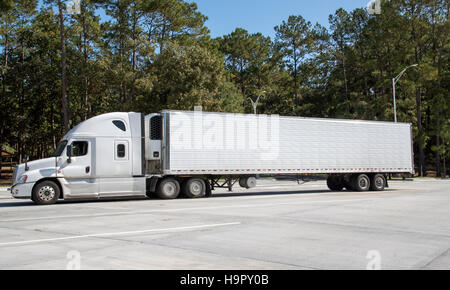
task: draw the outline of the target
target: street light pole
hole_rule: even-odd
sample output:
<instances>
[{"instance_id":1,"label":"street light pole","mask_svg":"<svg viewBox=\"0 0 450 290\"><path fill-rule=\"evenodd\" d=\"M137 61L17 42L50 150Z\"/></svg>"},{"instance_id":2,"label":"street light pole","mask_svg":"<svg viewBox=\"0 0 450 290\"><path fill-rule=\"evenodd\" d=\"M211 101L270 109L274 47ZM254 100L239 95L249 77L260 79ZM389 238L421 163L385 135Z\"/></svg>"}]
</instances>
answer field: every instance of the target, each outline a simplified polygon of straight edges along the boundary
<instances>
[{"instance_id":1,"label":"street light pole","mask_svg":"<svg viewBox=\"0 0 450 290\"><path fill-rule=\"evenodd\" d=\"M266 93L266 91L262 91L259 95L257 99L255 100L257 101L252 101L254 100L249 97L247 98L251 101L254 111L255 116L257 113L257 106L259 102L261 96L265 93Z\"/></svg>"},{"instance_id":2,"label":"street light pole","mask_svg":"<svg viewBox=\"0 0 450 290\"><path fill-rule=\"evenodd\" d=\"M414 64L407 67L403 70L401 71L399 75L392 79L393 91L393 97L394 115L394 120L396 124L397 122L397 116L396 99L396 91L395 86L396 84L402 76L406 71L408 69L412 67L415 67L419 64Z\"/></svg>"},{"instance_id":3,"label":"street light pole","mask_svg":"<svg viewBox=\"0 0 450 290\"><path fill-rule=\"evenodd\" d=\"M394 122L397 123L397 117L396 100L396 94L395 87L396 81L395 83L395 78L392 79L393 87L393 100L394 116Z\"/></svg>"}]
</instances>

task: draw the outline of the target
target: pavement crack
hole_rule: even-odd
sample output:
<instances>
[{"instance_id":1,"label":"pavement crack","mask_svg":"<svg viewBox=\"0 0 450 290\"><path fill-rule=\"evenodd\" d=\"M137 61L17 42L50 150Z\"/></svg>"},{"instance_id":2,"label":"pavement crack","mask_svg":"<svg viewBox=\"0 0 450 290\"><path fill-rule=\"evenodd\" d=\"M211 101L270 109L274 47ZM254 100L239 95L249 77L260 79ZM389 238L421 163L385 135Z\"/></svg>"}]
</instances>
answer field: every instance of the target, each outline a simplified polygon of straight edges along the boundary
<instances>
[{"instance_id":1,"label":"pavement crack","mask_svg":"<svg viewBox=\"0 0 450 290\"><path fill-rule=\"evenodd\" d=\"M143 245L152 245L167 248L179 249L187 251L195 252L199 252L216 256L230 258L230 257L239 259L243 259L257 261L266 263L275 264L293 267L314 270L322 270L322 268L315 267L289 263L282 262L269 260L265 259L259 259L254 257L244 256L235 256L223 255L219 253L213 251L209 251L204 249L188 247L176 246L172 245L168 245L156 242L137 241L133 240L116 238L103 238L105 239L118 241L130 243L137 243ZM181 234L180 232L176 234Z\"/></svg>"},{"instance_id":2,"label":"pavement crack","mask_svg":"<svg viewBox=\"0 0 450 290\"><path fill-rule=\"evenodd\" d=\"M449 248L445 249L446 250L440 252L439 254L435 256L426 263L423 265L418 267L418 268L423 269L427 268L430 265L435 261L441 257L445 255L450 252L450 248Z\"/></svg>"}]
</instances>

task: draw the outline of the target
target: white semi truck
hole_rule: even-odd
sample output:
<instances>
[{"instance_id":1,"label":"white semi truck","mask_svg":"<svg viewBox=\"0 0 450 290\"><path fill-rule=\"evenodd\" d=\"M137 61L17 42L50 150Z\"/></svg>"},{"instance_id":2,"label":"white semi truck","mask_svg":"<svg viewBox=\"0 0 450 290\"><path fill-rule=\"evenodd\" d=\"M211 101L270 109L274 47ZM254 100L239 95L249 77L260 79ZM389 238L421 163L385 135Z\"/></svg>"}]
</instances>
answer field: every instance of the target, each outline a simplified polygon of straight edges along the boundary
<instances>
[{"instance_id":1,"label":"white semi truck","mask_svg":"<svg viewBox=\"0 0 450 290\"><path fill-rule=\"evenodd\" d=\"M242 187L251 188L256 185L256 175L301 175L328 174L327 185L331 190L380 191L387 187L386 175L392 173L414 173L411 124L368 121L325 119L220 113L206 113L199 111L163 111L145 116L140 113L110 113L97 116L82 122L67 133L58 145L53 157L22 163L14 169L11 193L13 197L31 199L37 204L53 204L59 199L92 199L135 196L155 196L165 199L176 199L180 193L191 198L209 196L214 188L221 187L231 189L236 182Z\"/></svg>"}]
</instances>

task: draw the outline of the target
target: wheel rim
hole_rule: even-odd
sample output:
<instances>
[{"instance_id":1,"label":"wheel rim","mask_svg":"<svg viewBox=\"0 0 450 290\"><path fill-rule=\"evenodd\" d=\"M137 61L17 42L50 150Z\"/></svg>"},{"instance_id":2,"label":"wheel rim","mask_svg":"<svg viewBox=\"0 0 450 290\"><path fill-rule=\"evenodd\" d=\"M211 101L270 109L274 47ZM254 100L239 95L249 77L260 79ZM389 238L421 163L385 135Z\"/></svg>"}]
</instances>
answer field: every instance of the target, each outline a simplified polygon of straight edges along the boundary
<instances>
[{"instance_id":1,"label":"wheel rim","mask_svg":"<svg viewBox=\"0 0 450 290\"><path fill-rule=\"evenodd\" d=\"M247 182L247 186L248 188L252 188L256 186L256 179L252 177L251 177L249 178L248 178Z\"/></svg>"},{"instance_id":2,"label":"wheel rim","mask_svg":"<svg viewBox=\"0 0 450 290\"><path fill-rule=\"evenodd\" d=\"M364 176L359 179L359 187L363 190L364 190L368 189L369 185L369 179Z\"/></svg>"},{"instance_id":3,"label":"wheel rim","mask_svg":"<svg viewBox=\"0 0 450 290\"><path fill-rule=\"evenodd\" d=\"M167 183L163 186L163 188L165 193L170 195L174 195L176 192L176 186L173 182L169 182Z\"/></svg>"},{"instance_id":4,"label":"wheel rim","mask_svg":"<svg viewBox=\"0 0 450 290\"><path fill-rule=\"evenodd\" d=\"M376 188L380 189L381 188L383 187L384 183L384 179L380 176L375 179L375 184Z\"/></svg>"},{"instance_id":5,"label":"wheel rim","mask_svg":"<svg viewBox=\"0 0 450 290\"><path fill-rule=\"evenodd\" d=\"M203 190L203 187L200 181L192 181L189 187L190 192L194 195L196 196L201 194Z\"/></svg>"},{"instance_id":6,"label":"wheel rim","mask_svg":"<svg viewBox=\"0 0 450 290\"><path fill-rule=\"evenodd\" d=\"M55 196L56 193L54 188L50 186L44 186L39 189L39 198L44 201L48 201L52 200Z\"/></svg>"}]
</instances>

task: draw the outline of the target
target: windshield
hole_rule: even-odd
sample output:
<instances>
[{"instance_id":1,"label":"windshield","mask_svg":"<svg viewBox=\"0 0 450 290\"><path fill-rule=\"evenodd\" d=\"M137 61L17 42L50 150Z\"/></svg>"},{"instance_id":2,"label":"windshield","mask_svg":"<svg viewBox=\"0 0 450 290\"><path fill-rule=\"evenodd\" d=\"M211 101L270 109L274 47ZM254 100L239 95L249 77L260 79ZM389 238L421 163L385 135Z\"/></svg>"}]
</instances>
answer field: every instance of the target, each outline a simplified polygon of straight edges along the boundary
<instances>
[{"instance_id":1,"label":"windshield","mask_svg":"<svg viewBox=\"0 0 450 290\"><path fill-rule=\"evenodd\" d=\"M60 156L62 153L64 149L68 142L67 140L64 140L59 142L57 147L54 153L55 158L56 156Z\"/></svg>"}]
</instances>

